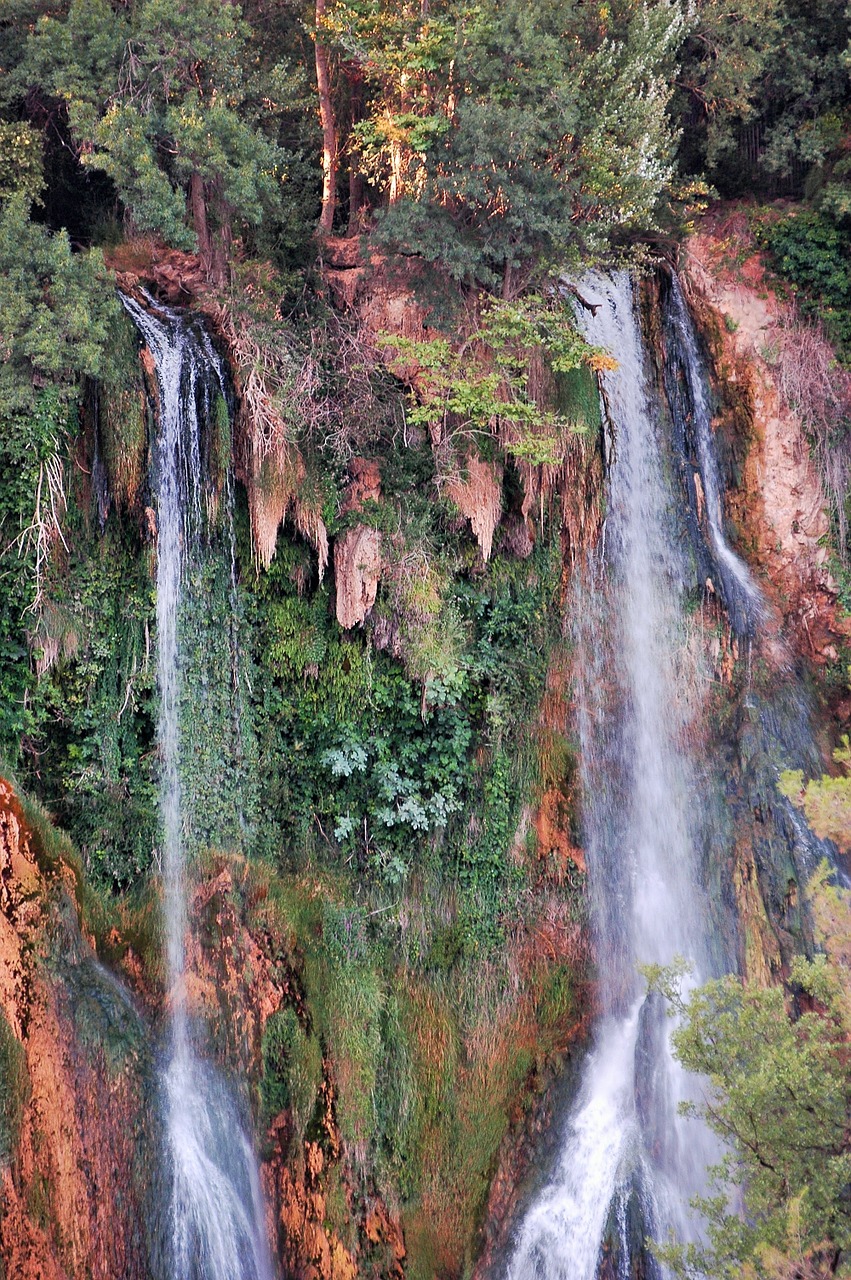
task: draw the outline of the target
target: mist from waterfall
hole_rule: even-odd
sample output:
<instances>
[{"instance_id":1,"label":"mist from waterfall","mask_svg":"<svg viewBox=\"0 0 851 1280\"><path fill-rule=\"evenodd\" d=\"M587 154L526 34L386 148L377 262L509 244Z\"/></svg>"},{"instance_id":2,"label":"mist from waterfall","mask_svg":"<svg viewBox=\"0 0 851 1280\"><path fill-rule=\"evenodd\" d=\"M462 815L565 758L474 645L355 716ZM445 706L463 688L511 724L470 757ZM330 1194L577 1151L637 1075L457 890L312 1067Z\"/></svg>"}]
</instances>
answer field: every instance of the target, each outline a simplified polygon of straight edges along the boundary
<instances>
[{"instance_id":1,"label":"mist from waterfall","mask_svg":"<svg viewBox=\"0 0 851 1280\"><path fill-rule=\"evenodd\" d=\"M603 377L611 433L607 509L603 542L574 603L583 806L583 827L597 958L601 1014L554 1174L521 1222L508 1272L510 1280L595 1280L605 1246L618 1276L632 1277L639 1252L644 1276L663 1274L654 1258L645 1254L644 1238L697 1238L700 1226L688 1202L705 1188L705 1168L718 1157L714 1139L700 1120L682 1118L677 1108L694 1087L670 1051L671 1025L659 996L647 996L637 966L685 957L694 965L694 982L707 972L707 915L698 881L695 852L702 813L688 746L691 672L684 653L683 605L688 573L677 534L677 497L672 491L657 419L649 396L641 335L629 276L586 278L581 291L598 309L581 317L587 339L615 354L619 367Z\"/></svg>"},{"instance_id":2,"label":"mist from waterfall","mask_svg":"<svg viewBox=\"0 0 851 1280\"><path fill-rule=\"evenodd\" d=\"M256 1157L233 1096L220 1076L198 1056L187 1003L185 938L187 933L186 828L181 782L181 653L179 625L187 562L200 548L206 510L203 476L202 420L210 411L212 386L225 393L224 369L200 320L156 304L148 309L129 297L121 298L154 358L159 392L158 434L154 464L157 511L157 664L160 705L158 727L166 953L171 1009L170 1043L161 1080L170 1178L169 1238L165 1246L168 1280L272 1280Z\"/></svg>"}]
</instances>

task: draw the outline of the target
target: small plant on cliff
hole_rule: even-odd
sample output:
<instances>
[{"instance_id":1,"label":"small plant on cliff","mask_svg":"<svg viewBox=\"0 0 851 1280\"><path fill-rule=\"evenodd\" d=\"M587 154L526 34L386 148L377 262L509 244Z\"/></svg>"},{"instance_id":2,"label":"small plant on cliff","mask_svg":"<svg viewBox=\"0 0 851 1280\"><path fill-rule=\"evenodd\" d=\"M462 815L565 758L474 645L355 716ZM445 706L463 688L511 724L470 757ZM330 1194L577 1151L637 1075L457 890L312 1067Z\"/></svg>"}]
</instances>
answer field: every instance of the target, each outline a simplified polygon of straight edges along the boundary
<instances>
[{"instance_id":1,"label":"small plant on cliff","mask_svg":"<svg viewBox=\"0 0 851 1280\"><path fill-rule=\"evenodd\" d=\"M686 1105L686 1113L699 1113L724 1142L727 1152L713 1172L716 1194L694 1201L707 1222L708 1246L670 1244L656 1251L681 1276L709 1275L720 1280L779 1280L786 1276L847 1275L851 1254L851 1140L851 1078L848 1071L848 1044L851 1033L848 968L851 957L851 895L829 885L825 867L809 887L817 930L826 953L812 961L796 960L791 971L791 988L749 989L735 975L711 982L685 998L680 994L678 969L649 971L651 985L663 991L682 1021L672 1034L676 1054L687 1068L705 1077L704 1103ZM732 1187L742 1196L743 1215L730 1211Z\"/></svg>"},{"instance_id":2,"label":"small plant on cliff","mask_svg":"<svg viewBox=\"0 0 851 1280\"><path fill-rule=\"evenodd\" d=\"M488 458L496 438L509 455L534 465L557 465L564 460L567 435L583 429L585 423L546 406L546 398L536 393L532 372L533 362L544 358L552 375L566 374L585 366L595 371L616 366L610 354L588 344L577 330L571 307L555 292L548 297L530 294L515 304L491 299L485 302L466 339L459 345L445 338L415 339L384 333L378 341L389 351L397 366L417 369L409 421L429 429L438 455L448 462L471 447Z\"/></svg>"},{"instance_id":3,"label":"small plant on cliff","mask_svg":"<svg viewBox=\"0 0 851 1280\"><path fill-rule=\"evenodd\" d=\"M24 1050L0 1007L0 1168L13 1157L18 1143L21 1124L29 1090L29 1081Z\"/></svg>"}]
</instances>

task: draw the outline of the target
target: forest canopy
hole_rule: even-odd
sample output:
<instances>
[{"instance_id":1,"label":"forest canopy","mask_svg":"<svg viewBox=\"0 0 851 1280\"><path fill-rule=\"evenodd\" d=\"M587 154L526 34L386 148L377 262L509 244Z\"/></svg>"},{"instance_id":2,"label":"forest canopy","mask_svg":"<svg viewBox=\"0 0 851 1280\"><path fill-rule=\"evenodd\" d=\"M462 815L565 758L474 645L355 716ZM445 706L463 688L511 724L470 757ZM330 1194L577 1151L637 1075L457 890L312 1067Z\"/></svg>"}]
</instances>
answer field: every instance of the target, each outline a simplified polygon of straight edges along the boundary
<instances>
[{"instance_id":1,"label":"forest canopy","mask_svg":"<svg viewBox=\"0 0 851 1280\"><path fill-rule=\"evenodd\" d=\"M2 162L0 194L20 189L34 204L34 217L88 245L122 234L154 233L176 247L198 249L213 280L222 281L234 252L304 262L317 222L323 231L376 229L384 240L434 263L459 280L516 297L540 268L641 236L675 230L694 179L709 180L723 194L746 190L807 192L832 219L848 215L849 10L826 0L747 0L741 4L570 0L388 4L383 0L317 0L315 7L285 2L236 4L81 1L58 5L7 0L0 33Z\"/></svg>"}]
</instances>

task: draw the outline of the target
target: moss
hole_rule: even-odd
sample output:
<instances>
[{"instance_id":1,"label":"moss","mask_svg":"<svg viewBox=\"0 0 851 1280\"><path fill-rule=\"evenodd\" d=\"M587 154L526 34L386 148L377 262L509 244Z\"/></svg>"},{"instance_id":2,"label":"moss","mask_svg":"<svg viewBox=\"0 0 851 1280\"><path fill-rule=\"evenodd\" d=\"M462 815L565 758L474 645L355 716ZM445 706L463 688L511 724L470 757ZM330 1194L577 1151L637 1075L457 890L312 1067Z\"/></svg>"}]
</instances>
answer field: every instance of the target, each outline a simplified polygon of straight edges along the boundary
<instances>
[{"instance_id":1,"label":"moss","mask_svg":"<svg viewBox=\"0 0 851 1280\"><path fill-rule=\"evenodd\" d=\"M596 375L587 365L582 365L577 368L558 375L556 382L556 407L557 411L583 431L596 432L602 428L602 422L600 398Z\"/></svg>"},{"instance_id":2,"label":"moss","mask_svg":"<svg viewBox=\"0 0 851 1280\"><path fill-rule=\"evenodd\" d=\"M208 426L208 463L210 480L216 491L220 492L224 487L231 462L233 446L233 436L231 414L225 397L217 390L214 395Z\"/></svg>"},{"instance_id":3,"label":"moss","mask_svg":"<svg viewBox=\"0 0 851 1280\"><path fill-rule=\"evenodd\" d=\"M139 360L139 345L137 331L123 311L112 321L109 370L100 383L98 391L98 418L99 440L109 480L110 494L120 507L129 508L135 504L143 487L147 470L147 407Z\"/></svg>"},{"instance_id":4,"label":"moss","mask_svg":"<svg viewBox=\"0 0 851 1280\"><path fill-rule=\"evenodd\" d=\"M291 1111L296 1148L300 1146L314 1112L322 1083L322 1054L318 1037L303 1026L293 1008L285 1008L276 1012L268 1019L264 1028L261 1051L263 1071L260 1088L264 1118L267 1122L287 1108Z\"/></svg>"},{"instance_id":5,"label":"moss","mask_svg":"<svg viewBox=\"0 0 851 1280\"><path fill-rule=\"evenodd\" d=\"M74 899L80 925L94 938L96 949L100 952L107 949L109 937L115 929L120 919L117 903L86 876L80 856L69 835L56 825L51 815L40 801L19 791L17 795L23 819L31 836L31 846L38 867L49 884L59 879L63 867L69 868L74 877L75 889Z\"/></svg>"},{"instance_id":6,"label":"moss","mask_svg":"<svg viewBox=\"0 0 851 1280\"><path fill-rule=\"evenodd\" d=\"M120 917L119 934L122 940L119 953L113 957L118 960L129 948L140 958L148 981L158 985L164 985L166 980L164 927L159 884L151 881L123 898L120 905ZM107 948L105 958L111 958Z\"/></svg>"},{"instance_id":7,"label":"moss","mask_svg":"<svg viewBox=\"0 0 851 1280\"><path fill-rule=\"evenodd\" d=\"M24 1049L16 1037L2 1009L0 1009L0 1165L8 1163L14 1156L18 1145L24 1110L29 1096L30 1084Z\"/></svg>"}]
</instances>

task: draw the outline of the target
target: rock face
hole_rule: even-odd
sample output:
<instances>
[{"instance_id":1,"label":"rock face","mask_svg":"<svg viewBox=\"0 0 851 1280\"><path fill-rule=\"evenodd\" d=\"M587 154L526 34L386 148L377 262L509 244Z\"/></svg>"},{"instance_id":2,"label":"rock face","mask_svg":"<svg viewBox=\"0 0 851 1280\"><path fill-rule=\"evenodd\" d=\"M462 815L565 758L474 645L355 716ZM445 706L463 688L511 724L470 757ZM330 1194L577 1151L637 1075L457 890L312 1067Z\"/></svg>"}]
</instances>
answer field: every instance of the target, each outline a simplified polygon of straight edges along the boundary
<instances>
[{"instance_id":1,"label":"rock face","mask_svg":"<svg viewBox=\"0 0 851 1280\"><path fill-rule=\"evenodd\" d=\"M362 524L348 530L334 544L334 567L336 587L336 615L340 626L346 629L362 624L375 603L382 562L381 549L382 537L380 532Z\"/></svg>"},{"instance_id":2,"label":"rock face","mask_svg":"<svg viewBox=\"0 0 851 1280\"><path fill-rule=\"evenodd\" d=\"M466 475L449 481L447 491L464 516L470 521L472 531L477 540L485 563L489 560L492 551L494 532L500 521L502 513L502 490L503 472L500 463L490 463L472 456L465 461Z\"/></svg>"},{"instance_id":3,"label":"rock face","mask_svg":"<svg viewBox=\"0 0 851 1280\"><path fill-rule=\"evenodd\" d=\"M336 615L340 626L346 629L362 625L375 603L382 567L382 537L381 532L362 523L347 529L334 543L334 568L336 587ZM377 464L366 459L354 458L349 466L350 482L341 510L342 515L361 510L366 501L377 502L381 495L380 473Z\"/></svg>"},{"instance_id":4,"label":"rock face","mask_svg":"<svg viewBox=\"0 0 851 1280\"><path fill-rule=\"evenodd\" d=\"M74 872L63 859L46 853L9 784L0 779L0 1008L18 1046L21 1068L16 1086L18 1115L9 1164L0 1170L0 1268L7 1280L56 1280L90 1276L92 1280L141 1279L150 1275L144 1231L146 1187L140 1105L145 1091L146 1045L142 1025L125 992L100 967L78 924Z\"/></svg>"},{"instance_id":5,"label":"rock face","mask_svg":"<svg viewBox=\"0 0 851 1280\"><path fill-rule=\"evenodd\" d=\"M400 1225L378 1197L365 1190L344 1149L335 1115L334 1065L328 1057L323 1062L309 1132L302 1138L296 1137L290 1106L272 1117L265 1132L258 1135L264 1153L261 1170L273 1256L279 1259L283 1274L294 1280L351 1280L375 1274L401 1280L400 1260L406 1255ZM292 1008L303 1023L309 1016L286 922L270 904L264 874L246 860L218 854L194 890L190 907L194 933L187 952L190 1005L209 1030L208 1051L232 1074L254 1087L261 1073L263 1030L268 1019L283 1008ZM344 1242L329 1220L328 1207L332 1189L344 1196L351 1229Z\"/></svg>"},{"instance_id":6,"label":"rock face","mask_svg":"<svg viewBox=\"0 0 851 1280\"><path fill-rule=\"evenodd\" d=\"M746 408L752 435L741 472L739 489L730 493L730 511L750 545L748 557L761 572L763 584L783 614L796 649L819 664L837 659L837 640L846 628L836 617L836 587L829 568L826 541L831 529L827 500L801 417L783 396L783 363L795 334L795 317L769 287L757 249L742 263L731 265L728 252L731 235L747 247L747 226L741 214L742 226L709 222L687 242L684 279L691 302L709 338L717 374Z\"/></svg>"},{"instance_id":7,"label":"rock face","mask_svg":"<svg viewBox=\"0 0 851 1280\"><path fill-rule=\"evenodd\" d=\"M159 1280L155 1231L158 1223L156 1102L150 1031L136 1005L160 1017L164 1004L158 972L128 948L122 962L135 996L100 964L78 918L79 885L70 850L46 822L30 823L11 786L0 778L0 1072L0 1277L16 1280ZM399 1223L378 1197L367 1192L350 1166L335 1121L333 1067L324 1061L314 1127L304 1142L294 1140L289 1109L275 1116L263 1138L265 1159L261 1169L275 1254L293 1280L349 1280L376 1273L401 1278L405 1248ZM280 921L266 912L267 886L245 861L220 855L194 889L190 910L195 925L188 953L190 1003L209 1030L208 1054L254 1088L261 1073L263 1029L268 1018L286 1005L305 1017L301 986ZM353 1226L345 1244L329 1224L326 1209L331 1182L345 1193ZM9 1159L3 1163L9 1116L13 1120ZM114 930L109 945L118 955L124 945ZM14 1088L6 1079L10 1059L17 1065Z\"/></svg>"}]
</instances>

